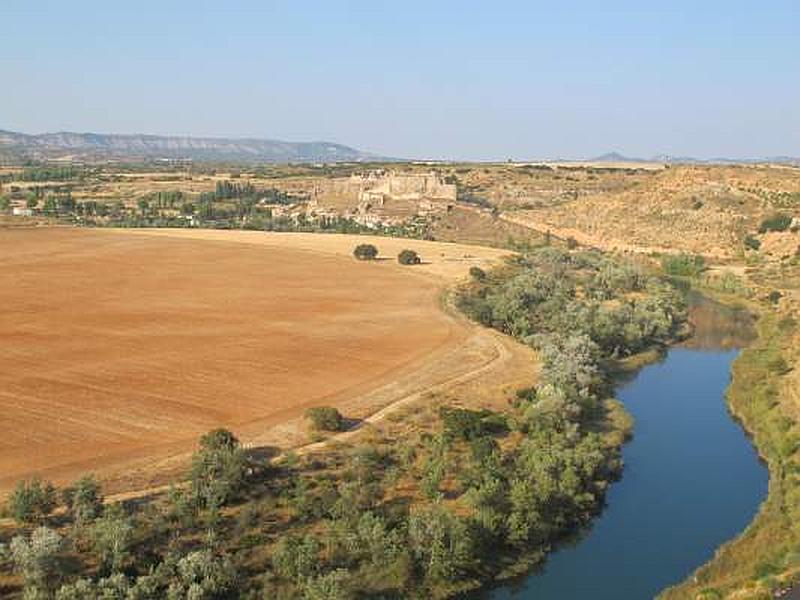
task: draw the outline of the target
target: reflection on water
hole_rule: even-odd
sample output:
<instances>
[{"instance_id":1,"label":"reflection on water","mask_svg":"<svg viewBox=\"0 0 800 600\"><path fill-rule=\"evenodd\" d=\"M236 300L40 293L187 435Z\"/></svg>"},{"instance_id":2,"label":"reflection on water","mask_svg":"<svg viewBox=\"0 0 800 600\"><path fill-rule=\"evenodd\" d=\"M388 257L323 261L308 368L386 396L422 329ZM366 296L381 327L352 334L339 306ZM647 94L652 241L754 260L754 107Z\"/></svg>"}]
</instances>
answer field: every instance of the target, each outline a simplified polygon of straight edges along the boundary
<instances>
[{"instance_id":1,"label":"reflection on water","mask_svg":"<svg viewBox=\"0 0 800 600\"><path fill-rule=\"evenodd\" d=\"M692 336L681 345L682 347L703 350L726 350L744 347L755 338L755 319L752 313L743 308L726 306L694 291L688 291L687 296L689 305L688 312L688 318L693 330Z\"/></svg>"}]
</instances>

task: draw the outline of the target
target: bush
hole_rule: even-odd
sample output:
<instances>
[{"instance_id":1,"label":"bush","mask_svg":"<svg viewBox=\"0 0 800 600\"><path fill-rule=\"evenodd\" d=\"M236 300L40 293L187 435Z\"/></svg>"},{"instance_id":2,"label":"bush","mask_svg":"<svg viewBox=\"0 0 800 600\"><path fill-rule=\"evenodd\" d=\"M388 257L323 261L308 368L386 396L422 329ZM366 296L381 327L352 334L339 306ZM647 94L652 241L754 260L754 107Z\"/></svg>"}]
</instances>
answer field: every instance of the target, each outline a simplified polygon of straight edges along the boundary
<instances>
[{"instance_id":1,"label":"bush","mask_svg":"<svg viewBox=\"0 0 800 600\"><path fill-rule=\"evenodd\" d=\"M667 255L662 258L661 262L662 268L666 274L670 275L681 276L694 277L700 274L703 270L705 265L705 261L703 257L698 255L680 254L678 255Z\"/></svg>"},{"instance_id":2,"label":"bush","mask_svg":"<svg viewBox=\"0 0 800 600\"><path fill-rule=\"evenodd\" d=\"M216 429L202 436L200 442L200 450L193 455L190 476L193 496L198 505L213 508L223 505L239 493L244 485L246 469L246 460L237 438L227 429Z\"/></svg>"},{"instance_id":3,"label":"bush","mask_svg":"<svg viewBox=\"0 0 800 600\"><path fill-rule=\"evenodd\" d=\"M747 235L744 240L744 246L749 249L755 250L759 250L761 246L761 241L752 235Z\"/></svg>"},{"instance_id":4,"label":"bush","mask_svg":"<svg viewBox=\"0 0 800 600\"><path fill-rule=\"evenodd\" d=\"M764 233L770 231L784 231L788 230L792 222L792 216L784 213L777 213L762 220L759 230L760 233Z\"/></svg>"},{"instance_id":5,"label":"bush","mask_svg":"<svg viewBox=\"0 0 800 600\"><path fill-rule=\"evenodd\" d=\"M485 271L479 267L473 265L469 270L469 274L474 281L481 282L485 281L487 276Z\"/></svg>"},{"instance_id":6,"label":"bush","mask_svg":"<svg viewBox=\"0 0 800 600\"><path fill-rule=\"evenodd\" d=\"M101 513L103 504L103 499L99 483L90 475L82 478L70 487L62 491L62 498L72 519L75 524L80 525L93 520Z\"/></svg>"},{"instance_id":7,"label":"bush","mask_svg":"<svg viewBox=\"0 0 800 600\"><path fill-rule=\"evenodd\" d=\"M443 423L445 436L451 439L455 439L470 440L482 436L486 433L483 428L482 420L483 414L479 412L466 409L445 407L441 407L439 413Z\"/></svg>"},{"instance_id":8,"label":"bush","mask_svg":"<svg viewBox=\"0 0 800 600\"><path fill-rule=\"evenodd\" d=\"M20 481L7 501L7 511L18 523L29 524L43 521L56 507L56 491L52 483L48 482L43 483L40 479L34 479L29 482Z\"/></svg>"},{"instance_id":9,"label":"bush","mask_svg":"<svg viewBox=\"0 0 800 600\"><path fill-rule=\"evenodd\" d=\"M38 527L29 536L21 535L15 536L11 541L9 549L15 571L23 576L25 587L24 598L46 598L50 597L49 591L57 575L57 555L61 549L63 540L56 532L46 527Z\"/></svg>"},{"instance_id":10,"label":"bush","mask_svg":"<svg viewBox=\"0 0 800 600\"><path fill-rule=\"evenodd\" d=\"M321 431L330 431L334 432L343 430L345 425L344 418L336 408L324 406L322 407L313 407L308 409L305 414L306 418L310 420L314 429Z\"/></svg>"},{"instance_id":11,"label":"bush","mask_svg":"<svg viewBox=\"0 0 800 600\"><path fill-rule=\"evenodd\" d=\"M417 252L409 249L404 249L399 253L397 258L399 263L403 265L411 265L420 264L421 260Z\"/></svg>"},{"instance_id":12,"label":"bush","mask_svg":"<svg viewBox=\"0 0 800 600\"><path fill-rule=\"evenodd\" d=\"M353 254L356 259L361 260L373 260L377 257L378 253L378 249L374 245L370 244L360 244L355 247Z\"/></svg>"}]
</instances>

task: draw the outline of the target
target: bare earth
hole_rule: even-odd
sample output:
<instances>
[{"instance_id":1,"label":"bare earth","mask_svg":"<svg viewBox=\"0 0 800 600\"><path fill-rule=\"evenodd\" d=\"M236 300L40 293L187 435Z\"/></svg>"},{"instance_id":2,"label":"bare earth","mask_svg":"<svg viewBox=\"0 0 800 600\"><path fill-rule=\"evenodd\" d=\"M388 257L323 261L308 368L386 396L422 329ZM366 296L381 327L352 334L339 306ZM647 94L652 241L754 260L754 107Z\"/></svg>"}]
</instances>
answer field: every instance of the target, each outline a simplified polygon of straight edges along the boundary
<instances>
[{"instance_id":1,"label":"bare earth","mask_svg":"<svg viewBox=\"0 0 800 600\"><path fill-rule=\"evenodd\" d=\"M310 405L334 404L353 418L366 418L397 401L449 381L459 381L503 357L494 337L441 310L441 287L465 275L469 266L497 260L504 252L485 248L357 236L177 230L142 230L0 229L2 311L0 315L0 494L20 479L37 474L62 483L86 472L99 473L114 492L163 481L171 468L181 467L200 434L215 426L229 426L249 444L285 446L305 443L301 414ZM356 242L373 241L388 258L407 246L418 250L427 264L412 268L401 267L392 260L360 263L349 256Z\"/></svg>"}]
</instances>

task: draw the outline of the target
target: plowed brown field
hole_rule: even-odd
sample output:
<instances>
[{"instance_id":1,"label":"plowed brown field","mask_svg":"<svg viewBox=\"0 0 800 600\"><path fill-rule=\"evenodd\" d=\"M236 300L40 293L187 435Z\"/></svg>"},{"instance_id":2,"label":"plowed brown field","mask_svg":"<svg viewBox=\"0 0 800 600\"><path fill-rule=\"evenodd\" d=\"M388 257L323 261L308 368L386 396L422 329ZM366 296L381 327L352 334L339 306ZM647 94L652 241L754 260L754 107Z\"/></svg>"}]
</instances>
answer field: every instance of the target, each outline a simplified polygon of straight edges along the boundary
<instances>
[{"instance_id":1,"label":"plowed brown field","mask_svg":"<svg viewBox=\"0 0 800 600\"><path fill-rule=\"evenodd\" d=\"M20 479L38 474L60 483L86 472L102 472L135 460L157 460L191 448L200 434L215 426L229 426L244 437L257 438L263 430L297 417L310 405L343 401L413 372L431 356L445 354L466 339L470 327L448 316L438 307L442 278L421 276L387 261L361 263L333 252L313 252L313 248L241 243L213 235L211 240L177 236L137 235L114 231L59 229L0 230L0 493Z\"/></svg>"}]
</instances>

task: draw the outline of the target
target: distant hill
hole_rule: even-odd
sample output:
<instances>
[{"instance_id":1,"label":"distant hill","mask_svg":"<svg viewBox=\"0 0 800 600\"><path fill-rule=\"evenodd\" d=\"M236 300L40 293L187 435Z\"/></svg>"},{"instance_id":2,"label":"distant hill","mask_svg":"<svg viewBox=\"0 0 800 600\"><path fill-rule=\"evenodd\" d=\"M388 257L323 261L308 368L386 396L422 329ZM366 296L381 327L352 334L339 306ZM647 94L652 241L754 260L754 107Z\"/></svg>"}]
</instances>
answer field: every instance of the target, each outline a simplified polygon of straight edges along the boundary
<instances>
[{"instance_id":1,"label":"distant hill","mask_svg":"<svg viewBox=\"0 0 800 600\"><path fill-rule=\"evenodd\" d=\"M749 164L762 163L779 164L800 165L800 158L796 157L782 156L755 158L748 158L738 159L721 157L708 159L701 159L685 156L675 156L664 154L659 154L647 159L635 157L627 157L617 152L610 152L594 158L590 159L590 162L633 163L658 163L681 164Z\"/></svg>"},{"instance_id":2,"label":"distant hill","mask_svg":"<svg viewBox=\"0 0 800 600\"><path fill-rule=\"evenodd\" d=\"M310 142L289 142L265 139L240 138L209 138L178 136L164 136L139 134L129 135L62 132L33 135L0 130L0 157L6 158L64 160L68 159L92 161L105 160L180 159L202 161L234 161L279 163L294 162L314 163L319 162L350 162L378 160L382 157L339 144L324 141Z\"/></svg>"}]
</instances>

